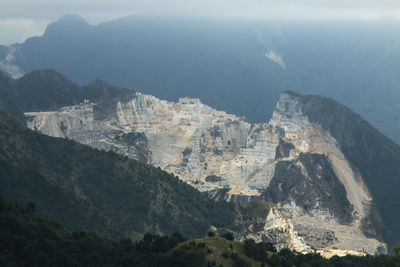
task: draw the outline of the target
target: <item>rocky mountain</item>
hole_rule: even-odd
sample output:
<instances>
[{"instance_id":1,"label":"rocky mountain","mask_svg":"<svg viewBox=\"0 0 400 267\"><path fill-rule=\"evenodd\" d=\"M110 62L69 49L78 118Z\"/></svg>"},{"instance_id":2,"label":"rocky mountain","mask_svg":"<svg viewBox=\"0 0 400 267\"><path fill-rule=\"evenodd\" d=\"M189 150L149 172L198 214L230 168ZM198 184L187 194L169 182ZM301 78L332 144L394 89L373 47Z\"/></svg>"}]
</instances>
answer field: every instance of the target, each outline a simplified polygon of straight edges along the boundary
<instances>
[{"instance_id":1,"label":"rocky mountain","mask_svg":"<svg viewBox=\"0 0 400 267\"><path fill-rule=\"evenodd\" d=\"M178 231L188 236L203 236L211 225L218 227L234 228L236 215L231 204L224 202L215 202L192 187L182 182L177 178L157 168L116 154L112 152L99 151L71 140L50 137L30 130L14 119L1 112L0 117L0 195L9 196L23 203L34 202L40 211L47 215L79 230L95 231L104 236L115 238L129 237L134 238L147 232L170 234Z\"/></svg>"},{"instance_id":2,"label":"rocky mountain","mask_svg":"<svg viewBox=\"0 0 400 267\"><path fill-rule=\"evenodd\" d=\"M267 230L262 227L253 229L252 224L256 222L261 225L269 224L266 220L271 208L276 209L272 203L268 204L261 202L257 204L264 212L254 213L246 206L234 207L223 202L215 203L187 185L182 188L182 182L165 179L166 172L152 171L150 166L135 163L125 171L118 169L127 164L125 160L110 154L98 153L94 150L89 150L91 160L81 154L88 149L71 142L64 142L43 136L34 134L12 119L2 114L3 125L0 131L3 148L0 162L1 194L12 197L23 203L33 202L38 205L39 210L64 223L77 229L85 229L96 232L106 237L117 238L128 236L135 238L139 235L148 232L168 234L176 230L188 236L201 237L209 227L234 231L239 239L251 234L273 241L279 239L278 247L288 247L309 251L309 247L305 245L293 231L291 222L279 213L273 212L282 222ZM95 110L97 121L116 115L114 107L120 100L124 101L134 94L132 90L113 87L98 80L87 86L80 87L72 83L63 76L53 71L37 71L15 81L2 75L2 93L3 107L11 114L18 117L25 111L30 109L41 110L48 108L52 109L66 102L73 104L80 100L87 105L92 100L99 101L100 105ZM135 143L138 148L136 157L145 162L149 157L144 134L133 133L119 138L121 142ZM218 216L204 217L195 211L198 204L201 208L200 213L218 211ZM123 178L131 175L140 181L146 177L146 183L133 184ZM135 202L122 210L112 208L122 205L120 201ZM89 177L98 177L108 185L105 189L103 183L94 183ZM286 228L291 233L277 238L273 233L284 232ZM116 184L106 182L111 176L120 177ZM188 229L185 220L190 218L196 218L196 223L191 223ZM175 203L171 196L176 194L182 199ZM190 199L196 195L200 197L195 205ZM173 215L166 224L161 222ZM102 168L97 170L96 164L101 164ZM84 188L95 190L86 193ZM187 193L191 195L195 192L188 200ZM130 221L138 216L139 220ZM110 203L102 201L108 198ZM177 203L186 203L181 207ZM173 193L174 189L181 193ZM19 120L25 123L25 118ZM46 84L46 77L50 78ZM165 216L164 211L170 214ZM149 190L153 193L145 193Z\"/></svg>"},{"instance_id":3,"label":"rocky mountain","mask_svg":"<svg viewBox=\"0 0 400 267\"><path fill-rule=\"evenodd\" d=\"M178 19L140 16L136 15L94 25L77 16L66 16L48 26L43 36L30 38L23 43L0 49L0 68L17 77L23 73L39 69L55 69L79 84L86 84L98 78L120 87L140 88L144 93L175 102L182 96L199 97L203 102L220 110L246 117L251 122L264 122L271 117L280 94L288 88L304 94L316 94L330 97L350 107L395 141L400 144L399 118L400 84L398 77L399 59L399 22L389 20L362 22L323 22L319 23L245 20L204 20L192 18Z\"/></svg>"},{"instance_id":4,"label":"rocky mountain","mask_svg":"<svg viewBox=\"0 0 400 267\"><path fill-rule=\"evenodd\" d=\"M275 233L288 233L284 240L301 251L312 248L325 250L334 248L367 252L372 254L386 251L385 241L392 245L397 243L399 233L395 225L397 221L398 185L397 167L399 154L398 146L349 109L330 99L314 96L302 96L288 91L282 94L268 123L250 124L245 119L209 107L195 98L181 98L177 103L161 100L153 96L137 92L132 97L116 101L113 112L105 112L102 102L88 103L64 107L56 111L25 113L29 127L51 136L68 138L99 149L108 150L158 166L216 199L224 199L235 203L256 200L267 200L277 206L265 208L262 216L253 217L239 236L243 237L250 236L265 240L273 235L277 244L282 236ZM384 171L374 162L375 158L385 167Z\"/></svg>"},{"instance_id":5,"label":"rocky mountain","mask_svg":"<svg viewBox=\"0 0 400 267\"><path fill-rule=\"evenodd\" d=\"M289 219L279 212L274 204L261 201L254 203L239 204L222 201L216 202L174 176L154 167L111 152L100 151L78 143L74 141L46 136L28 129L19 122L0 111L0 195L14 198L22 203L34 202L39 211L78 230L94 231L103 236L115 239L128 237L135 239L148 232L166 234L178 231L190 237L203 237L209 229L221 232L232 231L238 239L256 236L259 240L274 241L278 248L287 247L307 252L311 250L293 229L293 226Z\"/></svg>"}]
</instances>

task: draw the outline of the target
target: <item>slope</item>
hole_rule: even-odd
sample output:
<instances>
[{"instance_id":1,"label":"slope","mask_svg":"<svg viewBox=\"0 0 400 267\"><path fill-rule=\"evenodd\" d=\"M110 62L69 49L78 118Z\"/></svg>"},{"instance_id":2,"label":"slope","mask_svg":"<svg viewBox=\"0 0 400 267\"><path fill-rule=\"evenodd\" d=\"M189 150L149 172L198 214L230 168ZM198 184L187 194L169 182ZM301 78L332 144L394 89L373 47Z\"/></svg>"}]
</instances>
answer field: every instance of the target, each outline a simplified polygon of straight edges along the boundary
<instances>
[{"instance_id":1,"label":"slope","mask_svg":"<svg viewBox=\"0 0 400 267\"><path fill-rule=\"evenodd\" d=\"M43 36L30 38L14 51L15 63L27 72L37 69L54 69L66 75L79 84L85 84L98 77L116 86L141 88L145 92L174 102L183 95L199 97L206 103L221 110L247 117L252 122L264 122L271 114L280 93L288 88L302 93L329 96L347 105L365 118L395 141L400 141L399 121L400 83L398 77L400 57L399 22L389 20L362 22L285 22L246 20L177 19L154 17L132 16L93 25L76 16L67 16L50 25Z\"/></svg>"},{"instance_id":2,"label":"slope","mask_svg":"<svg viewBox=\"0 0 400 267\"><path fill-rule=\"evenodd\" d=\"M298 96L303 105L303 113L308 116L311 122L319 124L333 136L338 142L342 151L346 157L361 174L373 196L376 206L383 218L377 217L373 220L378 222L382 218L388 229L380 229L384 231L386 240L393 245L399 246L400 232L398 225L400 224L400 208L398 200L398 195L400 191L400 146L395 143L380 132L357 114L345 106L338 103L331 99L312 95L310 96Z\"/></svg>"},{"instance_id":3,"label":"slope","mask_svg":"<svg viewBox=\"0 0 400 267\"><path fill-rule=\"evenodd\" d=\"M103 102L108 103L112 102L117 98L122 98L131 94L135 91L131 89L126 89L110 86L100 80L96 80L88 85L83 87L78 86L62 75L52 70L37 70L29 73L18 79L12 79L0 71L0 109L5 111L22 121L24 120L23 112L35 110L35 111L56 110L64 106L69 105L82 103L86 100L93 101L103 100Z\"/></svg>"},{"instance_id":4,"label":"slope","mask_svg":"<svg viewBox=\"0 0 400 267\"><path fill-rule=\"evenodd\" d=\"M24 207L10 199L0 197L0 265L5 266L153 266L161 267L174 266L227 266L316 266L394 266L400 262L400 257L382 256L368 256L360 257L350 256L325 259L320 255L315 253L303 254L284 249L277 253L275 248L269 243L255 243L252 239L241 242L229 240L229 234L224 234L225 238L213 237L191 240L185 240L178 232L170 237L146 234L142 241L132 242L128 239L124 239L117 242L101 238L95 234L82 231L76 231L35 212L35 206L31 203Z\"/></svg>"},{"instance_id":5,"label":"slope","mask_svg":"<svg viewBox=\"0 0 400 267\"><path fill-rule=\"evenodd\" d=\"M4 113L0 113L0 157L9 170L3 169L1 177L1 193L5 193L22 201L27 201L27 194L35 196L34 190L40 187L46 202L53 204L51 208L44 206L43 212L67 224L78 228L95 229L100 229L88 224L87 218L63 216L64 210L60 209L53 202L56 191L63 191L62 196L71 195L60 207L67 205L75 199L80 203L85 202L88 208L75 211L75 215L87 211L94 213L92 220L98 210L101 217L109 218L107 227L103 225L101 234L115 236L120 232L127 235L137 232L142 233L149 232L172 233L178 231L188 236L196 236L203 235L211 224L218 226L228 226L232 224L234 216L231 206L224 202L215 202L188 185L180 181L175 177L161 170L110 152L99 151L72 141L45 136L27 129ZM15 179L19 179L20 183L14 185L19 188L10 189ZM45 189L34 183L45 183ZM92 224L99 223L95 219ZM52 186L57 189L48 189ZM18 169L23 169L19 174ZM46 190L51 191L46 194Z\"/></svg>"}]
</instances>

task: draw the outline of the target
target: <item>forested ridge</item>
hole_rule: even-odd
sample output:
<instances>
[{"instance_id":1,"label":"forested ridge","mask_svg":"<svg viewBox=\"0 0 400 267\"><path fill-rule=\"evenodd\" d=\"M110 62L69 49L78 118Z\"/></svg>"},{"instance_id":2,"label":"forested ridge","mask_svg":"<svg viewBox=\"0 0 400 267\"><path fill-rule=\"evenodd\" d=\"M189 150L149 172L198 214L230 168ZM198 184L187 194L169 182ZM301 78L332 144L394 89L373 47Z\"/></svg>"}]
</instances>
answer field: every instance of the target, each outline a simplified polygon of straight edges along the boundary
<instances>
[{"instance_id":1,"label":"forested ridge","mask_svg":"<svg viewBox=\"0 0 400 267\"><path fill-rule=\"evenodd\" d=\"M133 237L148 232L170 234L178 231L189 237L203 236L211 225L229 227L233 225L236 216L232 205L223 201L217 202L170 174L160 169L111 152L100 151L70 140L50 137L28 129L4 113L0 113L0 184L0 194L14 198L18 201L38 203L39 211L71 227L97 232L103 236L117 239L124 236Z\"/></svg>"},{"instance_id":2,"label":"forested ridge","mask_svg":"<svg viewBox=\"0 0 400 267\"><path fill-rule=\"evenodd\" d=\"M252 240L246 240L242 242L233 241L233 235L228 232L217 238L213 232L209 232L206 238L187 240L178 232L168 236L145 234L141 241L132 241L128 239L121 239L117 241L104 239L92 232L74 230L52 220L46 216L37 213L35 204L30 202L23 206L8 198L0 197L0 266L144 266L237 266L281 266L285 267L300 266L326 266L330 267L353 266L395 266L400 264L400 256L366 256L362 257L352 256L339 257L335 256L330 259L325 259L318 254L302 254L286 249L277 252L271 243L257 243Z\"/></svg>"}]
</instances>

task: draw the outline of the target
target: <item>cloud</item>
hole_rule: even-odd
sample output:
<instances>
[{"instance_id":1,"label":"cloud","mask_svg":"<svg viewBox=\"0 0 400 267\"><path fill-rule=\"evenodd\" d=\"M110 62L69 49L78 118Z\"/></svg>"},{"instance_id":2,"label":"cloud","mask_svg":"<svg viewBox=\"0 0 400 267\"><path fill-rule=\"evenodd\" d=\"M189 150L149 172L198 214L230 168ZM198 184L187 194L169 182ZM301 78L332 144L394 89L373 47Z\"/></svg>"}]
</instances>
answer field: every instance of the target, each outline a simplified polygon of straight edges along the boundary
<instances>
[{"instance_id":1,"label":"cloud","mask_svg":"<svg viewBox=\"0 0 400 267\"><path fill-rule=\"evenodd\" d=\"M7 18L5 19L0 19L0 37L1 44L5 45L9 45L18 42L23 42L27 38L33 36L38 36L43 34L45 27L52 21L48 20L38 19L16 18Z\"/></svg>"},{"instance_id":2,"label":"cloud","mask_svg":"<svg viewBox=\"0 0 400 267\"><path fill-rule=\"evenodd\" d=\"M336 17L341 18L345 16L368 17L375 18L377 17L398 14L400 9L400 1L396 0L276 0L115 0L111 1L107 0L28 0L1 0L0 7L0 17L4 18L11 17L24 17L46 19L55 19L66 13L77 13L86 17L91 17L95 20L98 15L97 21L102 16L115 16L130 13L161 14L166 15L180 15L191 14L217 16L232 16L245 17L272 18L281 17L286 18L290 15L295 19L308 18L310 14L318 15L322 12L330 18Z\"/></svg>"},{"instance_id":3,"label":"cloud","mask_svg":"<svg viewBox=\"0 0 400 267\"><path fill-rule=\"evenodd\" d=\"M96 23L132 14L166 15L175 16L189 16L232 17L286 20L324 20L347 19L360 19L365 20L386 17L400 18L400 0L394 0L115 0L111 1L105 0L0 0L0 30L1 42L12 40L23 41L26 37L44 31L45 27L44 22L54 21L66 14L79 14L92 23Z\"/></svg>"}]
</instances>

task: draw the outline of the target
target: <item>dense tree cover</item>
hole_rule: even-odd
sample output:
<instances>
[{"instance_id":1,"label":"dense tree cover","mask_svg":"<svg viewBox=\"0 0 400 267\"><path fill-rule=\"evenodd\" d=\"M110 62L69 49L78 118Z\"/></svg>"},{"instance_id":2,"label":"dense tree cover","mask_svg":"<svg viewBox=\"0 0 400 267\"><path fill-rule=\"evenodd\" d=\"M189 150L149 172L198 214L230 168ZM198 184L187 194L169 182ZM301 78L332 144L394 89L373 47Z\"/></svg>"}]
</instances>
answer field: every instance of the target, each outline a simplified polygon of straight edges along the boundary
<instances>
[{"instance_id":1,"label":"dense tree cover","mask_svg":"<svg viewBox=\"0 0 400 267\"><path fill-rule=\"evenodd\" d=\"M0 193L25 203L30 201L38 203L38 210L67 225L79 229L84 229L97 232L104 236L118 238L149 232L171 234L178 231L189 237L205 236L210 225L233 227L235 213L231 204L224 202L217 202L170 174L154 167L111 152L99 151L73 141L46 136L28 129L4 113L0 113L0 163L3 167L0 171Z\"/></svg>"},{"instance_id":2,"label":"dense tree cover","mask_svg":"<svg viewBox=\"0 0 400 267\"><path fill-rule=\"evenodd\" d=\"M222 234L222 237L228 240L232 241L234 240L234 236L232 232L226 232Z\"/></svg>"},{"instance_id":3,"label":"dense tree cover","mask_svg":"<svg viewBox=\"0 0 400 267\"><path fill-rule=\"evenodd\" d=\"M350 255L342 257L334 256L332 258L328 259L323 258L320 254L314 253L304 254L295 252L288 249L282 249L276 253L275 247L270 243L265 243L263 242L257 243L253 240L245 240L243 243L244 250L246 255L247 256L261 262L266 263L272 266L281 266L285 267L300 266L313 266L317 267L321 266L334 267L350 266L354 267L361 266L359 267L368 266L372 267L377 266L395 266L400 263L400 257L398 256L394 257L385 255L375 256L368 255L363 257L357 256L350 256ZM274 251L274 254L270 253Z\"/></svg>"},{"instance_id":4,"label":"dense tree cover","mask_svg":"<svg viewBox=\"0 0 400 267\"><path fill-rule=\"evenodd\" d=\"M133 242L129 239L122 239L118 242L101 238L95 233L83 231L76 231L35 212L35 205L31 202L24 207L9 198L0 197L0 266L144 266L216 266L215 260L219 257L232 260L224 266L281 266L285 267L300 266L327 266L331 267L352 266L395 266L400 263L400 257L386 256L372 256L358 257L354 256L334 257L328 260L317 254L302 254L283 249L277 253L275 248L269 243L256 243L252 240L245 240L242 245L245 256L255 259L255 262L249 262L239 249L229 254L221 252L213 241L218 242L218 238L212 237L205 243L198 240L188 241L178 233L167 236L145 234L142 240Z\"/></svg>"},{"instance_id":5,"label":"dense tree cover","mask_svg":"<svg viewBox=\"0 0 400 267\"><path fill-rule=\"evenodd\" d=\"M274 252L278 251L275 248L272 243L267 243L261 242L257 243L252 239L248 239L243 242L244 246L244 251L246 255L247 256L261 262L267 262L269 258L267 251Z\"/></svg>"},{"instance_id":6,"label":"dense tree cover","mask_svg":"<svg viewBox=\"0 0 400 267\"><path fill-rule=\"evenodd\" d=\"M94 233L83 231L75 231L51 220L45 216L39 214L32 211L32 204L22 207L10 199L0 197L0 266L203 266L205 262L205 254L202 249L191 246L184 246L178 249L171 250L178 244L186 240L178 233L168 236L162 236L146 234L141 241L133 242L129 239L123 239L119 242L103 239Z\"/></svg>"},{"instance_id":7,"label":"dense tree cover","mask_svg":"<svg viewBox=\"0 0 400 267\"><path fill-rule=\"evenodd\" d=\"M7 112L22 121L25 119L23 112L34 111L43 111L56 110L62 107L76 104L83 103L85 99L96 102L102 101L106 108L117 99L124 99L128 96L132 95L135 91L131 89L126 89L114 87L109 85L104 82L97 80L85 86L81 87L75 84L63 75L52 70L35 70L18 79L12 79L0 71L0 109Z\"/></svg>"}]
</instances>

